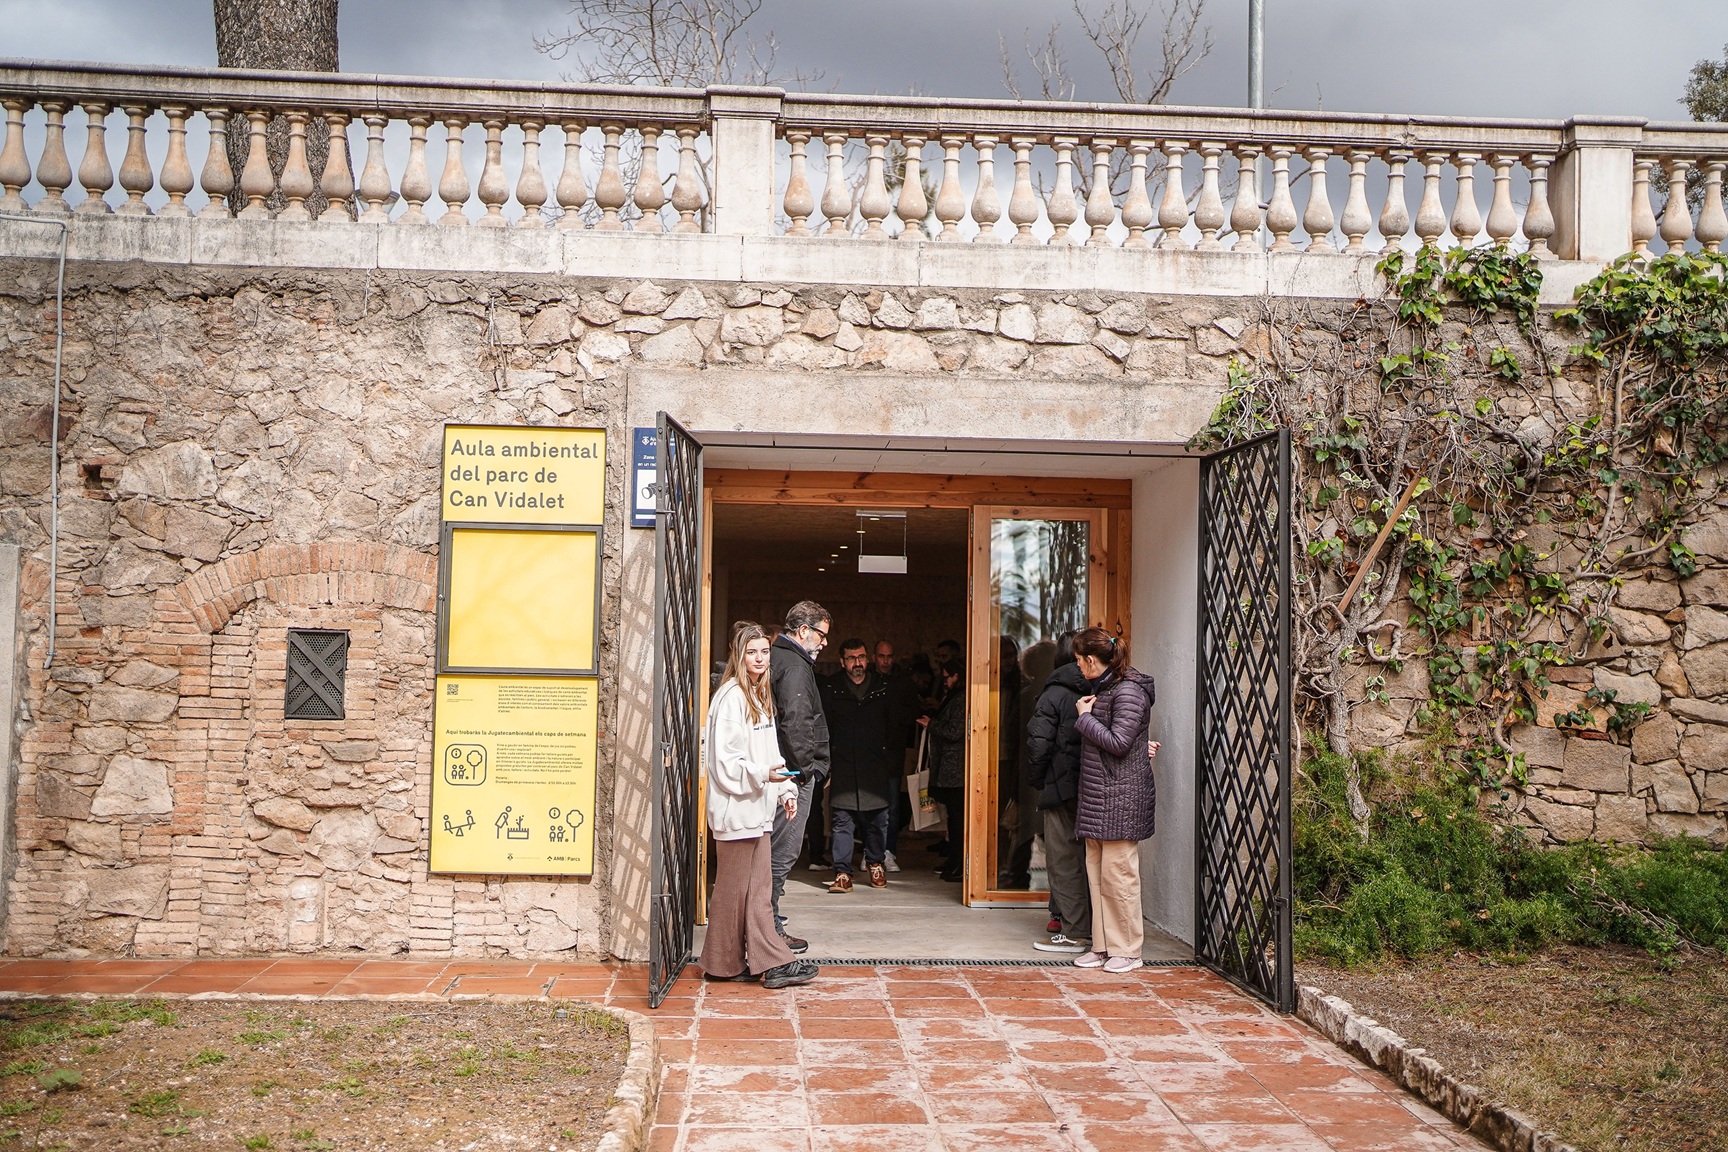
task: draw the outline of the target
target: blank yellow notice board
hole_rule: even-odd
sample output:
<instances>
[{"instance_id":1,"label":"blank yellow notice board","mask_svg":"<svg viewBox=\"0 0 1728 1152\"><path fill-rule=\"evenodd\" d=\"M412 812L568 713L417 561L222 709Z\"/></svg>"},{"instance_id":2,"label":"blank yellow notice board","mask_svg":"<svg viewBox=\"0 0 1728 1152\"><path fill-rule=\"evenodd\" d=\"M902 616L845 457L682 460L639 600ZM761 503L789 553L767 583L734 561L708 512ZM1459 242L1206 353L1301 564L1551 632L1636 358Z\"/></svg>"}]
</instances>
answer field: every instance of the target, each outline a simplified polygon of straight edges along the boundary
<instances>
[{"instance_id":1,"label":"blank yellow notice board","mask_svg":"<svg viewBox=\"0 0 1728 1152\"><path fill-rule=\"evenodd\" d=\"M511 672L590 675L597 671L594 627L597 614L598 540L595 532L460 527L448 531L445 667L450 670L507 670Z\"/></svg>"}]
</instances>

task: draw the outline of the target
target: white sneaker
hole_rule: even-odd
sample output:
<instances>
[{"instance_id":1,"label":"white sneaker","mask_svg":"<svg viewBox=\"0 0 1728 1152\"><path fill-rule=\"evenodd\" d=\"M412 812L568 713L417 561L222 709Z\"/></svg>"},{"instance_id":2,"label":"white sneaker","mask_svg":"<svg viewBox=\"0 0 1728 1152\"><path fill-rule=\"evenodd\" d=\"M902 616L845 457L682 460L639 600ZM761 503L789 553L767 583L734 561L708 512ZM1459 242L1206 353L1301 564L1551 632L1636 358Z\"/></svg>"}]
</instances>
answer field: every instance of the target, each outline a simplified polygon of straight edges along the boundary
<instances>
[{"instance_id":1,"label":"white sneaker","mask_svg":"<svg viewBox=\"0 0 1728 1152\"><path fill-rule=\"evenodd\" d=\"M833 865L825 863L812 862L807 865L807 871L818 872L824 872L832 870Z\"/></svg>"},{"instance_id":2,"label":"white sneaker","mask_svg":"<svg viewBox=\"0 0 1728 1152\"><path fill-rule=\"evenodd\" d=\"M884 865L887 872L894 873L900 872L901 868L893 852L885 852L884 861Z\"/></svg>"},{"instance_id":3,"label":"white sneaker","mask_svg":"<svg viewBox=\"0 0 1728 1152\"><path fill-rule=\"evenodd\" d=\"M1074 966L1081 968L1100 968L1105 966L1109 959L1106 954L1094 951L1089 951L1077 957L1073 962Z\"/></svg>"},{"instance_id":4,"label":"white sneaker","mask_svg":"<svg viewBox=\"0 0 1728 1152\"><path fill-rule=\"evenodd\" d=\"M1124 974L1143 967L1143 961L1138 957L1126 956L1113 956L1104 965L1104 971L1114 974Z\"/></svg>"},{"instance_id":5,"label":"white sneaker","mask_svg":"<svg viewBox=\"0 0 1728 1152\"><path fill-rule=\"evenodd\" d=\"M1061 933L1056 933L1048 938L1034 941L1032 946L1038 951L1079 954L1088 951L1088 944L1082 941L1070 938Z\"/></svg>"}]
</instances>

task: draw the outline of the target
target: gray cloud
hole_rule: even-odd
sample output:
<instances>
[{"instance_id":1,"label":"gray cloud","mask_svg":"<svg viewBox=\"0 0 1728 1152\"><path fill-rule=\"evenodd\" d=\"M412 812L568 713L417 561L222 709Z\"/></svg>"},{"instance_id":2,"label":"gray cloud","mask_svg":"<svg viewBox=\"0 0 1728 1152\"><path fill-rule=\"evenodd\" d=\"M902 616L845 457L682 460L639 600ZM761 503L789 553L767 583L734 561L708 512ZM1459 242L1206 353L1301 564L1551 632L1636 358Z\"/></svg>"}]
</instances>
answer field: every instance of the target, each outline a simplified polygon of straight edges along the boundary
<instances>
[{"instance_id":1,"label":"gray cloud","mask_svg":"<svg viewBox=\"0 0 1728 1152\"><path fill-rule=\"evenodd\" d=\"M1719 0L1668 0L1634 5L1623 0L1452 0L1447 4L1392 0L1267 0L1267 89L1278 107L1515 117L1615 114L1681 120L1677 98L1692 62L1719 53L1728 37L1728 7ZM868 5L826 0L767 0L753 27L778 34L784 67L823 72L821 87L843 91L1001 97L998 33L1016 50L1029 28L1039 37L1053 17L1069 14L1061 0L875 0ZM568 23L564 0L346 0L341 19L343 65L349 71L555 80L562 66L533 50L532 35ZM0 0L1 53L20 56L194 65L214 64L209 0ZM1245 0L1211 0L1208 14L1216 41L1212 56L1178 85L1175 98L1183 104L1236 105L1245 100ZM1084 99L1112 98L1103 70L1069 18L1064 40Z\"/></svg>"}]
</instances>

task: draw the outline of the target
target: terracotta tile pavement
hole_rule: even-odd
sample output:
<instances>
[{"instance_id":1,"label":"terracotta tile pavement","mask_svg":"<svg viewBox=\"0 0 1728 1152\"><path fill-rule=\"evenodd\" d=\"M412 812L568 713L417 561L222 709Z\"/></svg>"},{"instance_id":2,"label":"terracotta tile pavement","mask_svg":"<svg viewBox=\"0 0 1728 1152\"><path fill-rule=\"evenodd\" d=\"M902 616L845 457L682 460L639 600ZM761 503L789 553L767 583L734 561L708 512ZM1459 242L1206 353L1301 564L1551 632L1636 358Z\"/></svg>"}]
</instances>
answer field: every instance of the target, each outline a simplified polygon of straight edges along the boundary
<instances>
[{"instance_id":1,"label":"terracotta tile pavement","mask_svg":"<svg viewBox=\"0 0 1728 1152\"><path fill-rule=\"evenodd\" d=\"M1200 968L1149 968L1123 977L1069 968L830 967L811 985L775 992L750 984L704 984L692 967L653 1016L664 1070L649 1152L1040 1152L1368 1152L1486 1147L1295 1020L1278 1017ZM251 957L231 960L0 961L0 994L171 994L538 996L581 999L646 1010L644 968L610 964Z\"/></svg>"}]
</instances>

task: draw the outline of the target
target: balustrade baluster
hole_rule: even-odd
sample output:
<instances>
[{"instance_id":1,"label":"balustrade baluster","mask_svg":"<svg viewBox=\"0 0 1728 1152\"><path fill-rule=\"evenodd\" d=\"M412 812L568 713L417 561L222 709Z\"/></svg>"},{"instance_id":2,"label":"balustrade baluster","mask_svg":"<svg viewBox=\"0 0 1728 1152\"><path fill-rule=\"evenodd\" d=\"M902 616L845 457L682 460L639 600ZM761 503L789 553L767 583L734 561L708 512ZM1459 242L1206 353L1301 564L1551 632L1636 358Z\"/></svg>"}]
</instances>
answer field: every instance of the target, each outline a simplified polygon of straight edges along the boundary
<instances>
[{"instance_id":1,"label":"balustrade baluster","mask_svg":"<svg viewBox=\"0 0 1728 1152\"><path fill-rule=\"evenodd\" d=\"M320 190L326 200L326 207L317 219L328 222L351 222L354 218L354 204L355 184L348 144L347 132L352 116L342 112L327 112L323 116L327 135L327 152L324 170L320 179Z\"/></svg>"},{"instance_id":2,"label":"balustrade baluster","mask_svg":"<svg viewBox=\"0 0 1728 1152\"><path fill-rule=\"evenodd\" d=\"M944 136L941 143L944 150L943 177L936 200L936 215L942 226L936 238L939 242L953 242L961 239L958 224L965 214L965 203L960 182L960 152L965 142L964 136Z\"/></svg>"},{"instance_id":3,"label":"balustrade baluster","mask_svg":"<svg viewBox=\"0 0 1728 1152\"><path fill-rule=\"evenodd\" d=\"M1668 187L1660 228L1660 235L1667 243L1667 254L1677 254L1685 251L1687 242L1691 237L1693 223L1687 193L1687 176L1691 163L1683 157L1669 157L1665 165Z\"/></svg>"},{"instance_id":4,"label":"balustrade baluster","mask_svg":"<svg viewBox=\"0 0 1728 1152\"><path fill-rule=\"evenodd\" d=\"M1032 230L1038 216L1038 201L1032 185L1030 173L1031 153L1037 141L1029 137L1013 137L1010 142L1014 152L1015 177L1008 210L1009 221L1016 226L1016 233L1009 242L1015 245L1035 245L1039 243Z\"/></svg>"},{"instance_id":5,"label":"balustrade baluster","mask_svg":"<svg viewBox=\"0 0 1728 1152\"><path fill-rule=\"evenodd\" d=\"M844 148L849 136L842 132L827 133L824 137L827 148L827 163L824 192L820 208L828 223L822 235L839 236L847 234L852 205L852 195L844 175Z\"/></svg>"},{"instance_id":6,"label":"balustrade baluster","mask_svg":"<svg viewBox=\"0 0 1728 1152\"><path fill-rule=\"evenodd\" d=\"M1329 147L1311 147L1307 150L1309 190L1302 223L1309 237L1307 251L1325 254L1336 254L1338 249L1329 237L1336 220L1330 204L1327 180L1327 163L1332 153Z\"/></svg>"},{"instance_id":7,"label":"balustrade baluster","mask_svg":"<svg viewBox=\"0 0 1728 1152\"><path fill-rule=\"evenodd\" d=\"M602 214L595 226L598 231L620 231L625 227L619 213L628 199L620 163L620 142L624 129L621 124L601 124L604 137L602 169L598 177L594 199Z\"/></svg>"},{"instance_id":8,"label":"balustrade baluster","mask_svg":"<svg viewBox=\"0 0 1728 1152\"><path fill-rule=\"evenodd\" d=\"M1366 191L1366 169L1374 153L1364 149L1350 149L1346 155L1350 166L1347 198L1340 222L1340 229L1348 240L1343 250L1345 254L1360 255L1368 252L1364 239L1373 226Z\"/></svg>"},{"instance_id":9,"label":"balustrade baluster","mask_svg":"<svg viewBox=\"0 0 1728 1152\"><path fill-rule=\"evenodd\" d=\"M886 240L890 238L882 224L891 210L892 205L886 184L886 148L890 138L883 134L874 134L865 138L869 151L865 181L859 200L859 211L866 224L863 238L875 240Z\"/></svg>"},{"instance_id":10,"label":"balustrade baluster","mask_svg":"<svg viewBox=\"0 0 1728 1152\"><path fill-rule=\"evenodd\" d=\"M1639 158L1635 160L1631 211L1631 227L1632 253L1644 256L1650 256L1649 242L1657 235L1657 225L1650 198L1650 171L1654 164L1652 160Z\"/></svg>"},{"instance_id":11,"label":"balustrade baluster","mask_svg":"<svg viewBox=\"0 0 1728 1152\"><path fill-rule=\"evenodd\" d=\"M1528 157L1530 176L1530 195L1523 222L1523 231L1527 241L1529 254L1534 259L1553 259L1554 255L1548 248L1548 243L1555 231L1555 223L1548 195L1548 170L1553 157L1538 154Z\"/></svg>"},{"instance_id":12,"label":"balustrade baluster","mask_svg":"<svg viewBox=\"0 0 1728 1152\"><path fill-rule=\"evenodd\" d=\"M1295 149L1275 145L1271 150L1273 189L1266 217L1266 223L1273 236L1273 242L1269 250L1273 252L1293 251L1297 246L1289 239L1299 222L1290 189L1289 160Z\"/></svg>"},{"instance_id":13,"label":"balustrade baluster","mask_svg":"<svg viewBox=\"0 0 1728 1152\"><path fill-rule=\"evenodd\" d=\"M6 132L4 144L0 149L0 185L4 194L0 196L0 212L23 213L27 211L27 206L21 195L22 190L31 180L31 171L23 140L23 117L31 103L12 96L3 101L6 114Z\"/></svg>"},{"instance_id":14,"label":"balustrade baluster","mask_svg":"<svg viewBox=\"0 0 1728 1152\"><path fill-rule=\"evenodd\" d=\"M700 129L692 124L675 129L679 139L679 164L671 201L673 207L679 214L679 221L671 228L674 233L700 234L703 226L696 218L703 205L703 198L696 142Z\"/></svg>"},{"instance_id":15,"label":"balustrade baluster","mask_svg":"<svg viewBox=\"0 0 1728 1152\"><path fill-rule=\"evenodd\" d=\"M266 144L266 133L270 114L262 110L250 110L246 113L248 120L248 155L241 174L240 187L248 202L238 215L242 218L255 219L269 219L270 214L266 203L276 184L268 162Z\"/></svg>"},{"instance_id":16,"label":"balustrade baluster","mask_svg":"<svg viewBox=\"0 0 1728 1152\"><path fill-rule=\"evenodd\" d=\"M105 199L106 192L113 185L113 172L106 152L105 133L105 118L111 109L109 105L97 101L80 105L87 118L87 136L86 147L78 172L78 182L85 192L85 199L77 205L74 211L81 214L109 214L111 210Z\"/></svg>"},{"instance_id":17,"label":"balustrade baluster","mask_svg":"<svg viewBox=\"0 0 1728 1152\"><path fill-rule=\"evenodd\" d=\"M642 140L641 159L636 180L632 190L634 202L639 214L633 226L636 231L654 233L663 232L664 228L659 213L666 200L666 195L659 173L659 140L662 130L658 125L648 124L638 128Z\"/></svg>"},{"instance_id":18,"label":"balustrade baluster","mask_svg":"<svg viewBox=\"0 0 1728 1152\"><path fill-rule=\"evenodd\" d=\"M1202 141L1199 148L1202 158L1202 180L1200 194L1195 209L1194 222L1201 235L1197 248L1205 251L1219 250L1222 246L1217 236L1227 222L1219 186L1221 157L1226 148L1223 143Z\"/></svg>"},{"instance_id":19,"label":"balustrade baluster","mask_svg":"<svg viewBox=\"0 0 1728 1152\"><path fill-rule=\"evenodd\" d=\"M1495 154L1490 159L1494 172L1494 193L1487 221L1488 235L1497 247L1504 249L1508 248L1512 237L1517 231L1518 223L1511 196L1511 168L1517 159L1517 155Z\"/></svg>"},{"instance_id":20,"label":"balustrade baluster","mask_svg":"<svg viewBox=\"0 0 1728 1152\"><path fill-rule=\"evenodd\" d=\"M575 120L567 120L560 123L563 138L564 158L556 190L556 197L562 211L557 226L562 229L582 229L587 225L581 214L589 199L581 164L581 139L585 124Z\"/></svg>"},{"instance_id":21,"label":"balustrade baluster","mask_svg":"<svg viewBox=\"0 0 1728 1152\"><path fill-rule=\"evenodd\" d=\"M1713 159L1702 164L1704 173L1703 198L1696 230L1696 237L1705 251L1714 253L1720 251L1723 240L1728 238L1728 213L1725 213L1722 188L1724 171L1728 166L1728 162Z\"/></svg>"},{"instance_id":22,"label":"balustrade baluster","mask_svg":"<svg viewBox=\"0 0 1728 1152\"><path fill-rule=\"evenodd\" d=\"M1415 229L1423 247L1437 247L1439 238L1446 230L1447 224L1440 192L1441 169L1448 157L1443 153L1427 153L1422 158L1424 169L1424 192L1418 208L1415 224Z\"/></svg>"},{"instance_id":23,"label":"balustrade baluster","mask_svg":"<svg viewBox=\"0 0 1728 1152\"><path fill-rule=\"evenodd\" d=\"M185 196L195 187L186 147L186 123L191 111L190 107L170 105L162 109L168 122L168 146L160 179L160 183L168 198L159 214L164 217L181 218L189 216L191 212L185 203Z\"/></svg>"},{"instance_id":24,"label":"balustrade baluster","mask_svg":"<svg viewBox=\"0 0 1728 1152\"><path fill-rule=\"evenodd\" d=\"M203 110L209 125L207 154L200 176L200 186L207 197L207 203L197 214L202 218L226 219L232 216L227 199L234 187L234 175L228 156L228 110L211 108Z\"/></svg>"},{"instance_id":25,"label":"balustrade baluster","mask_svg":"<svg viewBox=\"0 0 1728 1152\"><path fill-rule=\"evenodd\" d=\"M486 214L477 222L477 226L499 228L507 225L502 208L509 198L509 188L502 161L502 133L505 123L504 119L494 118L482 122L485 133L483 167L476 191Z\"/></svg>"},{"instance_id":26,"label":"balustrade baluster","mask_svg":"<svg viewBox=\"0 0 1728 1152\"><path fill-rule=\"evenodd\" d=\"M973 143L978 156L978 182L972 205L972 216L979 230L973 241L985 243L999 242L999 238L994 229L1003 214L994 172L994 153L999 139L993 136L977 136Z\"/></svg>"},{"instance_id":27,"label":"balustrade baluster","mask_svg":"<svg viewBox=\"0 0 1728 1152\"><path fill-rule=\"evenodd\" d=\"M785 134L790 149L788 177L783 202L783 208L790 222L786 235L804 237L813 234L807 223L816 206L808 177L808 164L806 148L812 134L808 130L787 130Z\"/></svg>"},{"instance_id":28,"label":"balustrade baluster","mask_svg":"<svg viewBox=\"0 0 1728 1152\"><path fill-rule=\"evenodd\" d=\"M1242 144L1234 151L1238 161L1237 178L1237 190L1230 215L1230 226L1236 238L1231 250L1242 252L1258 251L1262 248L1259 233L1264 213L1259 202L1258 177L1258 161L1262 152L1256 144Z\"/></svg>"},{"instance_id":29,"label":"balustrade baluster","mask_svg":"<svg viewBox=\"0 0 1728 1152\"><path fill-rule=\"evenodd\" d=\"M389 222L389 212L387 205L392 189L384 154L384 132L389 119L386 115L374 113L363 117L367 128L367 158L361 174L359 192L367 207L358 219L363 222L381 224Z\"/></svg>"},{"instance_id":30,"label":"balustrade baluster","mask_svg":"<svg viewBox=\"0 0 1728 1152\"><path fill-rule=\"evenodd\" d=\"M0 212L23 213L28 208L21 194L23 188L31 182L31 171L23 139L25 113L31 104L19 97L7 97L3 103L6 114L6 132L4 146L0 148L0 187L5 191L0 197Z\"/></svg>"},{"instance_id":31,"label":"balustrade baluster","mask_svg":"<svg viewBox=\"0 0 1728 1152\"><path fill-rule=\"evenodd\" d=\"M145 148L146 122L153 111L148 106L130 105L123 108L128 120L128 141L119 174L119 185L127 192L127 200L117 207L116 214L131 216L148 216L154 214L144 201L144 197L154 186L155 180Z\"/></svg>"},{"instance_id":32,"label":"balustrade baluster","mask_svg":"<svg viewBox=\"0 0 1728 1152\"><path fill-rule=\"evenodd\" d=\"M47 101L42 104L46 115L44 143L36 176L44 191L44 197L35 207L36 214L61 217L70 215L71 208L64 196L65 189L71 185L72 174L64 142L64 116L70 104L58 101Z\"/></svg>"},{"instance_id":33,"label":"balustrade baluster","mask_svg":"<svg viewBox=\"0 0 1728 1152\"><path fill-rule=\"evenodd\" d=\"M1183 158L1187 150L1185 142L1167 141L1163 147L1166 158L1164 184L1158 215L1158 221L1163 234L1158 243L1159 248L1184 250L1190 247L1182 235L1188 221L1187 197L1183 179Z\"/></svg>"},{"instance_id":34,"label":"balustrade baluster","mask_svg":"<svg viewBox=\"0 0 1728 1152\"><path fill-rule=\"evenodd\" d=\"M534 229L546 228L548 222L542 210L549 195L541 163L539 136L545 125L545 121L531 116L523 121L523 161L516 187L516 199L523 208L523 215L514 223L517 228Z\"/></svg>"},{"instance_id":35,"label":"balustrade baluster","mask_svg":"<svg viewBox=\"0 0 1728 1152\"><path fill-rule=\"evenodd\" d=\"M1116 143L1113 139L1095 138L1089 143L1093 154L1093 169L1092 186L1086 203L1085 220L1091 229L1085 244L1092 246L1109 244L1108 230L1115 217L1115 208L1110 187L1109 164Z\"/></svg>"},{"instance_id":36,"label":"balustrade baluster","mask_svg":"<svg viewBox=\"0 0 1728 1152\"><path fill-rule=\"evenodd\" d=\"M1080 143L1077 137L1056 137L1053 142L1057 156L1054 184L1046 205L1046 214L1053 228L1051 245L1074 244L1073 226L1079 218L1079 207L1074 194L1073 179L1073 153Z\"/></svg>"},{"instance_id":37,"label":"balustrade baluster","mask_svg":"<svg viewBox=\"0 0 1728 1152\"><path fill-rule=\"evenodd\" d=\"M469 222L463 209L472 189L463 163L464 133L468 121L465 117L449 116L443 120L445 131L445 162L438 186L438 195L446 207L437 224L453 227L467 226Z\"/></svg>"},{"instance_id":38,"label":"balustrade baluster","mask_svg":"<svg viewBox=\"0 0 1728 1152\"><path fill-rule=\"evenodd\" d=\"M1482 217L1475 198L1474 188L1475 170L1481 159L1481 154L1462 152L1457 155L1457 177L1454 210L1450 221L1451 229L1458 243L1466 248L1473 247L1482 228Z\"/></svg>"},{"instance_id":39,"label":"balustrade baluster","mask_svg":"<svg viewBox=\"0 0 1728 1152\"><path fill-rule=\"evenodd\" d=\"M922 149L926 143L924 136L908 135L902 138L904 160L900 193L895 211L901 222L900 240L914 242L925 239L924 222L931 208L922 185Z\"/></svg>"},{"instance_id":40,"label":"balustrade baluster","mask_svg":"<svg viewBox=\"0 0 1728 1152\"><path fill-rule=\"evenodd\" d=\"M1128 248L1146 248L1151 246L1145 234L1147 229L1156 219L1147 189L1148 156L1156 145L1154 141L1138 139L1129 141L1130 173L1128 186L1121 209L1121 219L1128 232L1123 247Z\"/></svg>"},{"instance_id":41,"label":"balustrade baluster","mask_svg":"<svg viewBox=\"0 0 1728 1152\"><path fill-rule=\"evenodd\" d=\"M1411 224L1405 188L1407 166L1413 153L1400 149L1392 149L1386 154L1389 171L1386 198L1377 225L1382 237L1381 254L1388 254L1400 248Z\"/></svg>"},{"instance_id":42,"label":"balustrade baluster","mask_svg":"<svg viewBox=\"0 0 1728 1152\"><path fill-rule=\"evenodd\" d=\"M311 221L311 215L305 204L316 189L308 162L306 143L307 114L299 111L291 111L284 114L289 127L289 144L280 184L286 204L279 214L278 219L292 221Z\"/></svg>"}]
</instances>

